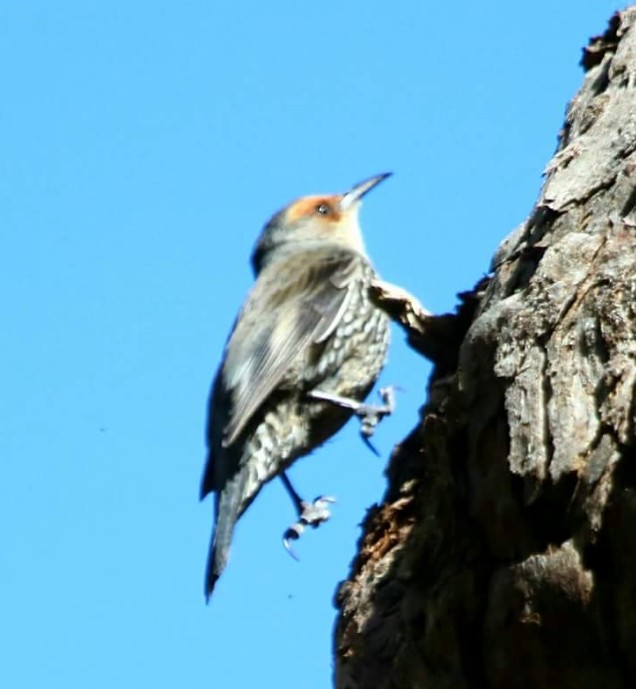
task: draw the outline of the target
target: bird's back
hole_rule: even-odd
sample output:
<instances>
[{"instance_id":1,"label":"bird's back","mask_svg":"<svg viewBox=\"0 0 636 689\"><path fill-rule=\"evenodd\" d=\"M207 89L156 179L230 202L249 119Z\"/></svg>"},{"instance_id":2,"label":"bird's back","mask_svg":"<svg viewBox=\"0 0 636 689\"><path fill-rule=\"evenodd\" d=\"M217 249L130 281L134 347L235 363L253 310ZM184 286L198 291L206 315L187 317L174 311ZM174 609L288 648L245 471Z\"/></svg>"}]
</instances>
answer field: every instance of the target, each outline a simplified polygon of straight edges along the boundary
<instances>
[{"instance_id":1,"label":"bird's back","mask_svg":"<svg viewBox=\"0 0 636 689\"><path fill-rule=\"evenodd\" d=\"M323 249L304 256L294 256L270 266L259 278L242 310L237 327L246 316L254 320L251 336L256 339L255 350L266 349L278 322L286 322L292 318L281 313L286 307L297 316L311 310L312 304L290 298L293 305L276 303L277 314L265 312L262 286L275 276L280 291L286 292L280 278L296 275L298 266L319 271L321 266L345 265L341 276L347 282L335 290L341 293L330 308L340 310L326 337L311 338L293 352L279 378L265 399L244 423L238 438L227 447L224 443L224 431L236 410L226 380L235 376L235 371L224 370L232 360L232 348L241 346L231 335L223 365L217 375L210 401L208 431L209 454L202 487L202 497L212 490L218 492L240 466L249 465L247 487L240 510L241 514L264 483L282 471L297 458L309 452L334 434L350 418L351 412L334 405L309 399L307 393L316 390L360 400L364 399L375 382L384 364L389 341L389 325L385 314L374 306L369 299L368 286L375 274L367 259L356 253ZM240 366L244 376L250 365L242 361ZM330 307L327 302L319 307L327 313ZM323 294L313 301L330 301ZM277 337L286 337L284 331Z\"/></svg>"}]
</instances>

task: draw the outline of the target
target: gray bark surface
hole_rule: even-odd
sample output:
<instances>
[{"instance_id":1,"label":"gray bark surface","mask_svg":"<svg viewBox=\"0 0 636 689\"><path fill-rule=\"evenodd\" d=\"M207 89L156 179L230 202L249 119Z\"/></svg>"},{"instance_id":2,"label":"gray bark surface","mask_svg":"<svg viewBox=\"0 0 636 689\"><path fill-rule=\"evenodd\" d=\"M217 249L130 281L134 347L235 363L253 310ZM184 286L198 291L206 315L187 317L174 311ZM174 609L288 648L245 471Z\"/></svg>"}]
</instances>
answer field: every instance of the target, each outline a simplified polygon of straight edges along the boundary
<instances>
[{"instance_id":1,"label":"gray bark surface","mask_svg":"<svg viewBox=\"0 0 636 689\"><path fill-rule=\"evenodd\" d=\"M434 318L401 296L375 295L384 308L404 323L411 344L434 359L435 366L420 424L394 451L387 471L389 486L382 504L369 510L351 572L337 593L338 618L335 643L335 684L338 689L440 689L554 687L569 689L636 687L636 455L635 426L636 342L636 6L613 17L605 34L592 39L583 56L584 84L569 106L556 154L546 169L546 180L533 213L502 245L493 260L492 275L464 298L456 314Z\"/></svg>"}]
</instances>

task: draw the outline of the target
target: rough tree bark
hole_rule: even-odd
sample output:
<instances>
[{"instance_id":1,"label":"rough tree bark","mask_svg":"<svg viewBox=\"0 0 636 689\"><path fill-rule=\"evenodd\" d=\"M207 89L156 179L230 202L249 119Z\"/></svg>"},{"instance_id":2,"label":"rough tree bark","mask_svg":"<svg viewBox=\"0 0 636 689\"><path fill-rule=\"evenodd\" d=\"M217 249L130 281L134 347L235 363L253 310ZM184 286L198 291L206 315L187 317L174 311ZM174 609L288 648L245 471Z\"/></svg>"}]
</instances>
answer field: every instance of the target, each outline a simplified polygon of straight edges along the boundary
<instances>
[{"instance_id":1,"label":"rough tree bark","mask_svg":"<svg viewBox=\"0 0 636 689\"><path fill-rule=\"evenodd\" d=\"M592 39L583 56L584 84L569 106L556 155L546 169L546 180L533 214L500 246L489 278L464 297L456 314L433 319L400 295L378 289L376 297L393 316L402 319L412 345L434 359L435 367L420 425L395 449L388 468L389 487L382 504L370 510L349 579L339 587L335 682L338 689L482 688L558 687L564 689L636 687L636 442L635 437L636 319L636 6L614 16L605 35Z\"/></svg>"}]
</instances>

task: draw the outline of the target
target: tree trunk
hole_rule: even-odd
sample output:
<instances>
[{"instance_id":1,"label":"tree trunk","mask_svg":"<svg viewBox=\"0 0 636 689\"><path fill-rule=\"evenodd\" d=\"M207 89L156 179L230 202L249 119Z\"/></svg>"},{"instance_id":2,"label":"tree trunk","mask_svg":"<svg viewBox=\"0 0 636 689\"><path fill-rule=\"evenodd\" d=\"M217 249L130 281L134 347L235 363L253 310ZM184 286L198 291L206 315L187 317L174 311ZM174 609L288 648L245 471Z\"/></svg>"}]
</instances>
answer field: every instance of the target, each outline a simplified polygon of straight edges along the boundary
<instances>
[{"instance_id":1,"label":"tree trunk","mask_svg":"<svg viewBox=\"0 0 636 689\"><path fill-rule=\"evenodd\" d=\"M335 682L337 689L483 688L495 689L538 688L636 688L636 444L635 439L636 323L636 6L614 16L605 35L592 39L583 56L585 82L568 109L557 152L547 168L545 184L531 217L505 240L494 258L491 277L464 297L456 315L428 317L399 295L378 294L377 299L406 326L411 343L435 361L422 422L394 451L388 469L389 486L383 504L370 510L349 579L339 588L335 654Z\"/></svg>"}]
</instances>

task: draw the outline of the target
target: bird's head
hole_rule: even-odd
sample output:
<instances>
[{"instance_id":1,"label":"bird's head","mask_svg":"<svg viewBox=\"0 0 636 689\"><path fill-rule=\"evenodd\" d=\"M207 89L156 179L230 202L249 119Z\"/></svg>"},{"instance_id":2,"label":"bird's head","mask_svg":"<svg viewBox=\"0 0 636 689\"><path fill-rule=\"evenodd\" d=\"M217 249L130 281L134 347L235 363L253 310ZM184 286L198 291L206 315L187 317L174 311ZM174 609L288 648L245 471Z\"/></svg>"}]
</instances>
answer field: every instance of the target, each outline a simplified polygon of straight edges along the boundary
<instances>
[{"instance_id":1,"label":"bird's head","mask_svg":"<svg viewBox=\"0 0 636 689\"><path fill-rule=\"evenodd\" d=\"M358 218L362 197L392 173L384 173L370 178L356 185L347 192L340 194L307 196L296 200L273 216L263 229L252 254L252 264L256 274L280 251L309 249L328 243L365 254L365 250Z\"/></svg>"}]
</instances>

